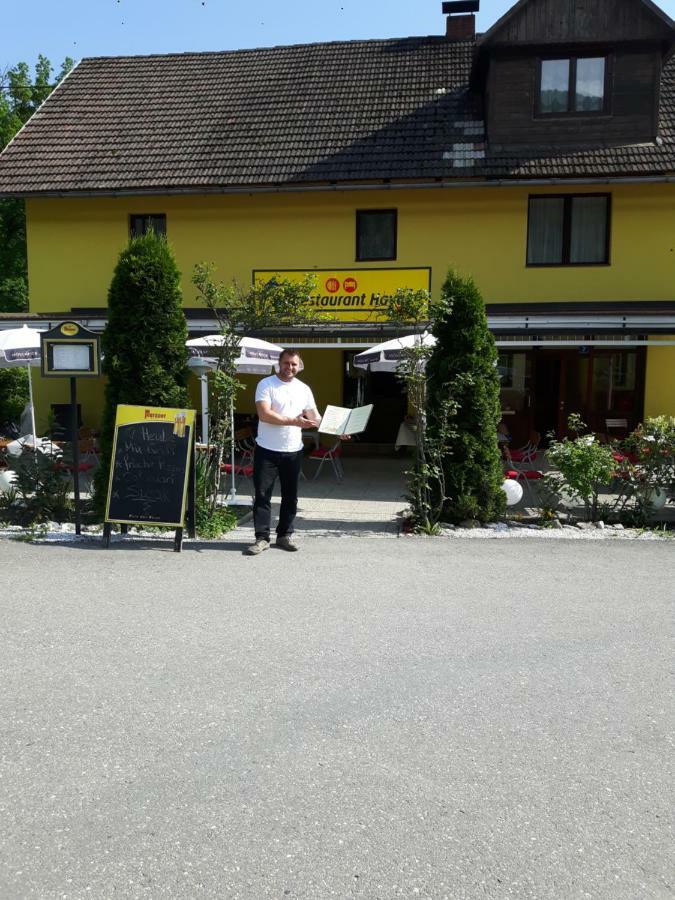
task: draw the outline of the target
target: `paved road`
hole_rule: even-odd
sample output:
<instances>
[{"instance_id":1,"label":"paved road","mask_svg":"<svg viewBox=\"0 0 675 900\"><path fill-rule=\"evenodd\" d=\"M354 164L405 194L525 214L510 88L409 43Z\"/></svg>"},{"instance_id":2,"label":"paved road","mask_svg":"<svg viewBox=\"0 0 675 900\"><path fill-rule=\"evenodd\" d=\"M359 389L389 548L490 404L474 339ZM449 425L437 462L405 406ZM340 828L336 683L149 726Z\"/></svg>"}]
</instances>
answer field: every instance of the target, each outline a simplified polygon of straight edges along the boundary
<instances>
[{"instance_id":1,"label":"paved road","mask_svg":"<svg viewBox=\"0 0 675 900\"><path fill-rule=\"evenodd\" d=\"M143 549L37 546L0 542L4 586L0 603L0 897L5 898L350 898L664 898L673 896L672 604L675 580L674 543L387 539L306 539L299 555L271 550L259 558L243 558L237 544L176 555L156 546Z\"/></svg>"}]
</instances>

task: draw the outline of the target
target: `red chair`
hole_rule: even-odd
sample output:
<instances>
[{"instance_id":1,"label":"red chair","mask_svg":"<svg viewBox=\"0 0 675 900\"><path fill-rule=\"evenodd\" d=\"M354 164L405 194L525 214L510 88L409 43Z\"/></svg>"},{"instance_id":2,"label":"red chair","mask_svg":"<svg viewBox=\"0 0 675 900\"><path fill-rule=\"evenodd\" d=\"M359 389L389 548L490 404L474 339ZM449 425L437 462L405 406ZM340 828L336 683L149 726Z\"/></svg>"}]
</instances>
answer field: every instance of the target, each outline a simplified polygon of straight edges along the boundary
<instances>
[{"instance_id":1,"label":"red chair","mask_svg":"<svg viewBox=\"0 0 675 900\"><path fill-rule=\"evenodd\" d=\"M98 448L93 437L87 437L78 439L78 446L79 462L77 468L78 473L84 477L84 486L87 491L91 485L91 478L93 471L99 464ZM54 470L68 476L72 477L75 471L75 466L72 457L71 453L67 459L59 458L53 464Z\"/></svg>"},{"instance_id":2,"label":"red chair","mask_svg":"<svg viewBox=\"0 0 675 900\"><path fill-rule=\"evenodd\" d=\"M78 464L77 471L80 476L84 476L81 486L85 490L89 491L91 484L91 479L92 473L96 466L95 463L83 461ZM72 477L76 470L74 463L57 460L53 465L54 470L65 476Z\"/></svg>"},{"instance_id":3,"label":"red chair","mask_svg":"<svg viewBox=\"0 0 675 900\"><path fill-rule=\"evenodd\" d=\"M253 475L253 466L248 464L235 464L234 469L235 477L243 476L251 479ZM224 463L220 465L220 471L226 474L232 475L232 463Z\"/></svg>"},{"instance_id":4,"label":"red chair","mask_svg":"<svg viewBox=\"0 0 675 900\"><path fill-rule=\"evenodd\" d=\"M539 444L541 439L540 432L532 431L526 444L517 449L509 450L509 455L513 463L524 463L533 464L536 460Z\"/></svg>"},{"instance_id":5,"label":"red chair","mask_svg":"<svg viewBox=\"0 0 675 900\"><path fill-rule=\"evenodd\" d=\"M249 486L253 496L253 465L249 464L234 464L235 486L236 490L240 478L248 479L250 483ZM232 475L233 468L231 463L222 463L220 466L220 472L228 476Z\"/></svg>"},{"instance_id":6,"label":"red chair","mask_svg":"<svg viewBox=\"0 0 675 900\"><path fill-rule=\"evenodd\" d=\"M307 459L320 462L313 480L317 479L323 465L328 460L331 464L338 482L342 481L344 477L344 472L341 461L341 442L339 439L330 447L321 446L309 453Z\"/></svg>"}]
</instances>

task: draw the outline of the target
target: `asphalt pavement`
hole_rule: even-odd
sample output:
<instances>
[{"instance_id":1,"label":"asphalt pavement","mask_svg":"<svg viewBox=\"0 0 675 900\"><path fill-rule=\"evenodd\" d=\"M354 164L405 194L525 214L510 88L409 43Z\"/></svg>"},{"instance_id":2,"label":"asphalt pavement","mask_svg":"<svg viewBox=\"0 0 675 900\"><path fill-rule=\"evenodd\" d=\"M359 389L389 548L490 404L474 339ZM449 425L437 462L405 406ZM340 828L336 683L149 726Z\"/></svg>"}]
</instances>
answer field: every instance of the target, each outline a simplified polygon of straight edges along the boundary
<instances>
[{"instance_id":1,"label":"asphalt pavement","mask_svg":"<svg viewBox=\"0 0 675 900\"><path fill-rule=\"evenodd\" d=\"M116 544L107 552L95 544L35 545L0 541L0 898L17 898L383 898L666 898L674 895L672 658L675 545L672 541L482 541L387 537L305 537L297 555L273 549L255 558L241 556L242 540L172 553L168 544Z\"/></svg>"}]
</instances>

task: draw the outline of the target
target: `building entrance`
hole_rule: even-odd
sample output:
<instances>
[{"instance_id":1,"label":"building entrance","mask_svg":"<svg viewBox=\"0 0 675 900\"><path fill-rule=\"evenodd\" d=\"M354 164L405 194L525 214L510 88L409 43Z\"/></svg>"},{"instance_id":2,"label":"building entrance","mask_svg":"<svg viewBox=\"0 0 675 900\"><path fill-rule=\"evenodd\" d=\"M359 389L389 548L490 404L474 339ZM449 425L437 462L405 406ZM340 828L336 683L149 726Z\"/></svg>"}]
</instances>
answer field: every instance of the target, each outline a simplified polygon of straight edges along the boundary
<instances>
[{"instance_id":1,"label":"building entrance","mask_svg":"<svg viewBox=\"0 0 675 900\"><path fill-rule=\"evenodd\" d=\"M626 420L626 431L635 428L643 416L645 363L646 357L644 348L624 349L609 349L579 346L569 350L535 350L500 354L501 396L504 419L516 442L524 442L532 430L538 431L544 439L551 432L560 437L568 434L568 416L577 412L589 428L596 433L607 433L607 419Z\"/></svg>"},{"instance_id":2,"label":"building entrance","mask_svg":"<svg viewBox=\"0 0 675 900\"><path fill-rule=\"evenodd\" d=\"M354 407L372 403L374 407L366 431L359 437L363 443L384 444L394 445L399 427L407 414L407 397L402 383L395 374L375 372L366 372L352 366L351 361L355 353L345 351L344 382L343 394L345 407Z\"/></svg>"}]
</instances>

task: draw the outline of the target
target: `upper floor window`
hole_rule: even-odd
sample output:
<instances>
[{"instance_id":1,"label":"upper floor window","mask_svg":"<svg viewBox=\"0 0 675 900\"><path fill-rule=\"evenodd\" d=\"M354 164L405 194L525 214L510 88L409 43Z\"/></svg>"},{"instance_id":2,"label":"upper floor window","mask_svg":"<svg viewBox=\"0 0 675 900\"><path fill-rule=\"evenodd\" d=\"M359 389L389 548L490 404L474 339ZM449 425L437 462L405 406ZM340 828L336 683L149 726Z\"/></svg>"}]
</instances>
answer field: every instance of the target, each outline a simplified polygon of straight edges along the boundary
<instances>
[{"instance_id":1,"label":"upper floor window","mask_svg":"<svg viewBox=\"0 0 675 900\"><path fill-rule=\"evenodd\" d=\"M131 214L129 220L129 229L130 237L139 237L147 233L151 230L158 235L166 236L166 214Z\"/></svg>"},{"instance_id":2,"label":"upper floor window","mask_svg":"<svg viewBox=\"0 0 675 900\"><path fill-rule=\"evenodd\" d=\"M356 257L357 261L376 260L392 260L397 258L397 210L393 209L387 210L359 210L356 214Z\"/></svg>"},{"instance_id":3,"label":"upper floor window","mask_svg":"<svg viewBox=\"0 0 675 900\"><path fill-rule=\"evenodd\" d=\"M540 65L540 78L537 111L539 115L591 114L600 114L606 112L607 104L606 78L607 74L607 58L602 56L595 57L571 57L551 59L542 59Z\"/></svg>"},{"instance_id":4,"label":"upper floor window","mask_svg":"<svg viewBox=\"0 0 675 900\"><path fill-rule=\"evenodd\" d=\"M576 195L543 195L531 196L529 202L527 264L533 266L591 265L608 264L609 255L610 194L580 194Z\"/></svg>"}]
</instances>

